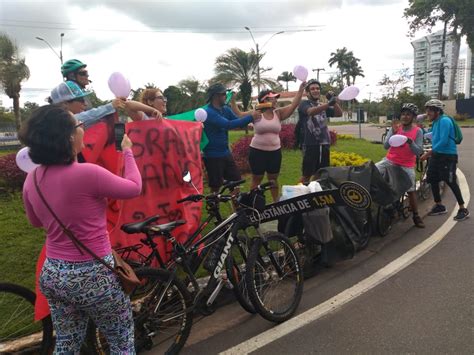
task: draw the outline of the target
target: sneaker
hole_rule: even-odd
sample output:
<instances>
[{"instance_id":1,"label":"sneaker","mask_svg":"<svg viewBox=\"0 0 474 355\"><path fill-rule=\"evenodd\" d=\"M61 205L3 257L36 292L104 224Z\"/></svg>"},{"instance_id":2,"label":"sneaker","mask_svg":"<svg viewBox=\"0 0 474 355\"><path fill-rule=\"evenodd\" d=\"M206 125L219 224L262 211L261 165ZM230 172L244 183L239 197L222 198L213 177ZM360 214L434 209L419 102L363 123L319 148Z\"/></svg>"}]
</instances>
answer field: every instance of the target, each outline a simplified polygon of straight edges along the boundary
<instances>
[{"instance_id":1,"label":"sneaker","mask_svg":"<svg viewBox=\"0 0 474 355\"><path fill-rule=\"evenodd\" d=\"M444 205L436 204L431 210L428 214L429 216L433 216L437 215L446 214L447 212L447 210L445 206Z\"/></svg>"},{"instance_id":2,"label":"sneaker","mask_svg":"<svg viewBox=\"0 0 474 355\"><path fill-rule=\"evenodd\" d=\"M462 221L468 218L469 214L470 214L468 210L465 208L461 208L463 209L459 209L457 214L454 218L454 220L458 221Z\"/></svg>"},{"instance_id":3,"label":"sneaker","mask_svg":"<svg viewBox=\"0 0 474 355\"><path fill-rule=\"evenodd\" d=\"M421 228L425 228L425 225L422 220L420 216L418 215L414 215L413 217L413 221L416 227Z\"/></svg>"}]
</instances>

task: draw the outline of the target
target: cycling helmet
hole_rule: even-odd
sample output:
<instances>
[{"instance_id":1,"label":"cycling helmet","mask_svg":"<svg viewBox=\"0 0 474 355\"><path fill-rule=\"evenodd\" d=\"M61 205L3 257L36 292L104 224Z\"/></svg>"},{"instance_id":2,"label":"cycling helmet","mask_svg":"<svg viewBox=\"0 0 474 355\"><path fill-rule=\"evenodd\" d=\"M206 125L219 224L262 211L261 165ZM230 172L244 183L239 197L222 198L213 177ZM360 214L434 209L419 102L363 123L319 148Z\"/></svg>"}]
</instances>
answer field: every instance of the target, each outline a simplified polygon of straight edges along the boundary
<instances>
[{"instance_id":1,"label":"cycling helmet","mask_svg":"<svg viewBox=\"0 0 474 355\"><path fill-rule=\"evenodd\" d=\"M61 72L64 78L65 77L70 73L78 70L87 66L87 65L76 59L72 59L67 61L61 66Z\"/></svg>"},{"instance_id":2,"label":"cycling helmet","mask_svg":"<svg viewBox=\"0 0 474 355\"><path fill-rule=\"evenodd\" d=\"M414 115L416 116L418 113L418 108L415 104L411 103L405 103L402 105L401 112L405 111L409 111L410 112Z\"/></svg>"},{"instance_id":3,"label":"cycling helmet","mask_svg":"<svg viewBox=\"0 0 474 355\"><path fill-rule=\"evenodd\" d=\"M314 79L310 79L307 83L305 89L306 91L310 91L309 90L310 85L317 84L321 90L321 84L318 80Z\"/></svg>"},{"instance_id":4,"label":"cycling helmet","mask_svg":"<svg viewBox=\"0 0 474 355\"><path fill-rule=\"evenodd\" d=\"M437 99L432 99L428 101L427 101L425 105L425 107L432 107L436 108L440 110L442 110L444 107L445 106L443 102Z\"/></svg>"}]
</instances>

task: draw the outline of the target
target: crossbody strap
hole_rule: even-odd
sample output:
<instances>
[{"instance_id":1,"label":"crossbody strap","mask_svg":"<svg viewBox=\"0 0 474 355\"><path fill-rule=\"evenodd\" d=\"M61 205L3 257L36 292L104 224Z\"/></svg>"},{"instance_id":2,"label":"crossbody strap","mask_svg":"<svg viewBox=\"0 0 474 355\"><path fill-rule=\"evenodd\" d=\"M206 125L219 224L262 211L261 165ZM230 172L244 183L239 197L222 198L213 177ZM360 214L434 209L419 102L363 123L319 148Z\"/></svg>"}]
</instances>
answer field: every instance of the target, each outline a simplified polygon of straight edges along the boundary
<instances>
[{"instance_id":1,"label":"crossbody strap","mask_svg":"<svg viewBox=\"0 0 474 355\"><path fill-rule=\"evenodd\" d=\"M81 251L84 250L102 264L115 273L117 271L100 258L80 241L77 238L71 230L67 228L57 216L51 208L44 197L41 191L37 182L37 169L35 169L33 174L34 176L34 182L36 189L37 193L44 204L51 214L61 227L63 231L72 241L82 255L85 254Z\"/></svg>"}]
</instances>

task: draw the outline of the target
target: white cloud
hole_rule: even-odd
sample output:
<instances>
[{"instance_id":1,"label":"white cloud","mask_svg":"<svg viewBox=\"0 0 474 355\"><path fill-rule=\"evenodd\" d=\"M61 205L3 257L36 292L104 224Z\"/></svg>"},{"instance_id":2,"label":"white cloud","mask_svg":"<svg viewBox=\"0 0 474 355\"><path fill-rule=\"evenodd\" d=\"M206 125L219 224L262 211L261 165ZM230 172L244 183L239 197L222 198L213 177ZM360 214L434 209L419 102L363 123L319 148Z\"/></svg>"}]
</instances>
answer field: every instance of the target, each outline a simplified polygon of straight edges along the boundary
<instances>
[{"instance_id":1,"label":"white cloud","mask_svg":"<svg viewBox=\"0 0 474 355\"><path fill-rule=\"evenodd\" d=\"M94 89L103 100L113 97L107 86L108 76L114 71L120 71L129 78L134 89L151 81L163 89L189 77L194 77L202 81L212 78L215 58L234 46L248 51L255 46L244 26L250 26L257 41L266 55L260 65L274 68L268 74L275 77L299 64L312 68L326 68L319 73L322 81L338 69L327 64L330 53L345 46L359 58L366 77L356 79L362 89L361 97L368 97L368 92L372 92L372 100L380 89L375 83L385 74L389 75L403 67L412 67L412 48L407 34L408 26L402 11L408 4L407 0L378 1L374 0L296 1L221 1L217 2L191 1L115 1L99 0L87 2L77 0L41 1L0 0L0 29L15 39L23 49L31 74L22 91L22 102L29 100L42 103L46 92L61 82L59 59L43 42L36 40L36 36L44 37L59 53L60 33L65 33L63 45L64 60L75 58L87 63ZM291 32L296 29L306 29L318 25L314 32ZM282 30L286 33L275 36L267 43L272 34ZM11 101L3 96L3 103L6 107ZM290 83L290 89L297 89L298 83Z\"/></svg>"}]
</instances>

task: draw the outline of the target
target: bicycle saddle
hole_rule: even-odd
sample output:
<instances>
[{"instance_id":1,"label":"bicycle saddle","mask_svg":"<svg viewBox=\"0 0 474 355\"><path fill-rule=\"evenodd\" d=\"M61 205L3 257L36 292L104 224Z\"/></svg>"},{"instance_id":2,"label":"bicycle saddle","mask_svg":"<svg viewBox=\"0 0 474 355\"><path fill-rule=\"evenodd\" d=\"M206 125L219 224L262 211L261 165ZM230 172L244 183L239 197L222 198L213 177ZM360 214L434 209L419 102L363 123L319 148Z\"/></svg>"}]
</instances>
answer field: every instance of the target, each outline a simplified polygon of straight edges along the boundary
<instances>
[{"instance_id":1,"label":"bicycle saddle","mask_svg":"<svg viewBox=\"0 0 474 355\"><path fill-rule=\"evenodd\" d=\"M140 233L144 233L143 229L150 224L158 220L160 216L156 215L139 222L135 222L124 224L121 226L121 230L128 234Z\"/></svg>"},{"instance_id":2,"label":"bicycle saddle","mask_svg":"<svg viewBox=\"0 0 474 355\"><path fill-rule=\"evenodd\" d=\"M150 226L150 231L152 231L156 233L160 233L169 232L175 228L182 225L186 223L186 220L175 220L177 221L170 222L165 224L157 225Z\"/></svg>"}]
</instances>

